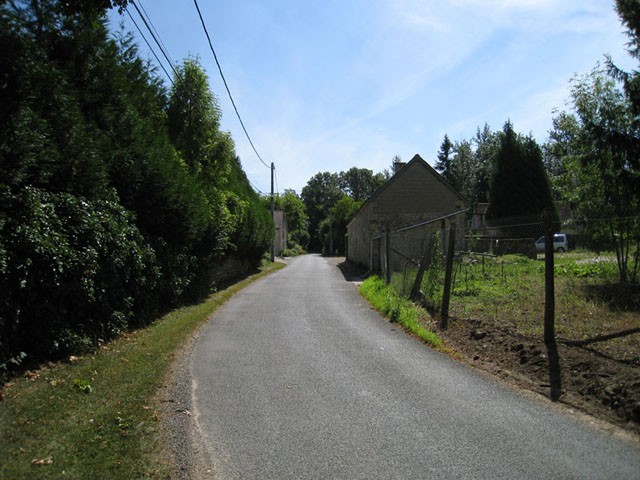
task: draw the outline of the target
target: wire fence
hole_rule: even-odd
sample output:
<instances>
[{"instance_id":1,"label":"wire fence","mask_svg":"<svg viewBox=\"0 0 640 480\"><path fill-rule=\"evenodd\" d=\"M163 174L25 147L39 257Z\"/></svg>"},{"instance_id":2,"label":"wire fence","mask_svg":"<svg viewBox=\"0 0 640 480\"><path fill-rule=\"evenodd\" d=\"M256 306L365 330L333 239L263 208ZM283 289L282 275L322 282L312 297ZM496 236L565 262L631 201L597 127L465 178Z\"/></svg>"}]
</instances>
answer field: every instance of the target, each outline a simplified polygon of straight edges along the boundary
<instances>
[{"instance_id":1,"label":"wire fence","mask_svg":"<svg viewBox=\"0 0 640 480\"><path fill-rule=\"evenodd\" d=\"M371 240L370 263L371 270L380 274L399 293L423 305L434 317L442 329L446 329L449 318L467 319L469 308L487 318L492 318L503 327L511 322L540 333L542 327L547 351L551 399L557 399L560 394L560 368L555 336L555 274L554 233L559 227L549 216L533 222L531 218L514 218L503 221L500 227L484 227L464 235L465 212L455 212L412 225L383 232ZM629 235L628 254L635 273L640 255L640 237ZM640 330L635 328L621 332L610 333L586 340L561 340L568 345L620 337ZM610 262L618 260L618 271L621 254L617 251L617 256L609 258L608 279L616 269ZM538 263L529 260L538 258L539 253L545 254ZM621 223L629 219L609 219ZM535 242L540 236L544 236L544 242ZM543 252L537 252L537 245L544 248ZM545 321L531 322L534 317ZM585 272L593 270L580 265ZM560 268L566 268L566 261Z\"/></svg>"},{"instance_id":2,"label":"wire fence","mask_svg":"<svg viewBox=\"0 0 640 480\"><path fill-rule=\"evenodd\" d=\"M464 228L467 211L458 211L411 225L383 232L371 241L369 265L372 272L377 272L401 294L419 302L431 312L445 317L449 315L450 294L471 295L479 281L495 282L499 280L506 284L508 280L509 264L516 261L511 255L520 255L533 259L537 259L536 239L544 233L544 223L540 217L516 217L501 219L500 226L482 227L466 234ZM453 311L454 315L461 312Z\"/></svg>"},{"instance_id":3,"label":"wire fence","mask_svg":"<svg viewBox=\"0 0 640 480\"><path fill-rule=\"evenodd\" d=\"M534 259L539 258L535 240L544 235L545 225L542 218L534 216L504 218L490 226L482 226L465 234L466 215L470 210L465 210L451 213L410 225L384 231L372 238L369 253L370 271L378 273L400 293L422 303L431 311L441 313L444 306L443 301L444 291L449 288L458 295L470 295L478 281L494 282L498 279L507 284L511 264L518 260L508 255L519 255ZM629 252L634 270L634 257L637 264L640 252ZM609 218L609 222L624 222L630 219ZM452 236L454 236L451 256L447 251ZM448 266L452 277L445 282ZM634 216L631 221L637 220Z\"/></svg>"}]
</instances>

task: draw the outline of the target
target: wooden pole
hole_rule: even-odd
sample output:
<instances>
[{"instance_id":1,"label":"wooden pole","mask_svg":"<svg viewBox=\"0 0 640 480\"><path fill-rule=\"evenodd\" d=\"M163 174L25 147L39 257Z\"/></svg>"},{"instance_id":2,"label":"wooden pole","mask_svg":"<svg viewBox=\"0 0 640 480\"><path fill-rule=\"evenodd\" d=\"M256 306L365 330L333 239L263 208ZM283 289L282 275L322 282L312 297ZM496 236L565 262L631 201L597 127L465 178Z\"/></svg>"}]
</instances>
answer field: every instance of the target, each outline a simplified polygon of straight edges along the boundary
<instances>
[{"instance_id":1,"label":"wooden pole","mask_svg":"<svg viewBox=\"0 0 640 480\"><path fill-rule=\"evenodd\" d=\"M420 289L425 271L431 262L432 257L432 253L434 242L434 235L431 233L428 244L423 254L413 287L411 293L410 297L412 301L416 301L419 297Z\"/></svg>"},{"instance_id":2,"label":"wooden pole","mask_svg":"<svg viewBox=\"0 0 640 480\"><path fill-rule=\"evenodd\" d=\"M544 215L545 245L545 300L544 323L544 340L547 350L547 354L549 362L550 396L551 401L556 401L560 398L561 392L561 371L559 357L555 335L555 298L554 275L554 256L553 243L554 231L553 220L550 212L545 210Z\"/></svg>"},{"instance_id":3,"label":"wooden pole","mask_svg":"<svg viewBox=\"0 0 640 480\"><path fill-rule=\"evenodd\" d=\"M446 330L448 326L449 305L450 301L452 275L456 228L456 224L452 222L449 233L445 272L445 278L440 323L440 328Z\"/></svg>"},{"instance_id":4,"label":"wooden pole","mask_svg":"<svg viewBox=\"0 0 640 480\"><path fill-rule=\"evenodd\" d=\"M390 245L390 231L387 229L385 232L385 259L384 263L385 267L385 279L387 284L391 284L391 271L390 264L391 266L390 257L391 248Z\"/></svg>"}]
</instances>

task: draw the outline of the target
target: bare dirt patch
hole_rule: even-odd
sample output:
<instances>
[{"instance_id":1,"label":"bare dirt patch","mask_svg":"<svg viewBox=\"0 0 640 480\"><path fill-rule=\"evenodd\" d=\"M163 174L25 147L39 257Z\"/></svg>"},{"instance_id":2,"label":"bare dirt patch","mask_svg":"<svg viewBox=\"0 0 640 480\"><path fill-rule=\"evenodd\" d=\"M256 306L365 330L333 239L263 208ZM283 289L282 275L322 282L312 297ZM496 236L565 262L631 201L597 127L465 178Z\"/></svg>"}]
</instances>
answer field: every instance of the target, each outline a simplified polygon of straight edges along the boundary
<instances>
[{"instance_id":1,"label":"bare dirt patch","mask_svg":"<svg viewBox=\"0 0 640 480\"><path fill-rule=\"evenodd\" d=\"M640 435L640 363L636 358L630 359L623 357L606 345L583 347L568 346L558 343L562 373L562 394L560 401L591 415L619 426ZM475 319L453 319L447 331L438 333L448 346L468 364L489 372L511 383L547 396L549 392L548 364L545 344L541 338L519 334L513 327L495 325Z\"/></svg>"}]
</instances>

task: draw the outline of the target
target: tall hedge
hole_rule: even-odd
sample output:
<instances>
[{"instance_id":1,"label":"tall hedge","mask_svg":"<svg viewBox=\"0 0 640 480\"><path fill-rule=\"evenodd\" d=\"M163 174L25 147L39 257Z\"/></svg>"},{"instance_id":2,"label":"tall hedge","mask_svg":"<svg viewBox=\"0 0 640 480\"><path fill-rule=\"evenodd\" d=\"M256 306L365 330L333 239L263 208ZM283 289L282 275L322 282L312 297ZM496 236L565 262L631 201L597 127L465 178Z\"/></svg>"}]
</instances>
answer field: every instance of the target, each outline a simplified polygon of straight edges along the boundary
<instances>
[{"instance_id":1,"label":"tall hedge","mask_svg":"<svg viewBox=\"0 0 640 480\"><path fill-rule=\"evenodd\" d=\"M231 256L255 267L273 237L273 222L243 173L230 134L218 131L220 111L206 81L202 82L205 118L202 130L190 133L184 117L175 117L171 109L181 102L195 101L194 90L183 90L179 99L165 87L146 62L141 59L129 33L110 33L98 2L87 2L91 9L54 0L1 2L0 8L0 150L0 377L21 362L49 359L84 351L124 331L151 321L157 313L210 292L218 266ZM187 60L173 83L181 83L180 72L190 72L202 81L207 79L195 61ZM180 132L197 134L181 137Z\"/></svg>"}]
</instances>

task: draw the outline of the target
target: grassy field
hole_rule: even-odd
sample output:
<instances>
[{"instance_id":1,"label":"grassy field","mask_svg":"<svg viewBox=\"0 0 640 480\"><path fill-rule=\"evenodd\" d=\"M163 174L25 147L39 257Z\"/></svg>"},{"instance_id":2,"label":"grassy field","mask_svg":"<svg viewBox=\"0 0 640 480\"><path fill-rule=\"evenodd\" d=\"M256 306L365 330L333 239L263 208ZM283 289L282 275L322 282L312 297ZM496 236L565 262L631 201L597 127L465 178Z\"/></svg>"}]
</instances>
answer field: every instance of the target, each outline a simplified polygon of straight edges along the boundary
<instances>
[{"instance_id":1,"label":"grassy field","mask_svg":"<svg viewBox=\"0 0 640 480\"><path fill-rule=\"evenodd\" d=\"M597 256L589 252L572 252L555 255L555 296L556 330L558 337L581 339L633 328L640 326L640 290L638 286L619 284L615 259L611 255ZM520 256L486 257L483 264L482 257L466 256L456 266L450 312L453 317L466 318L478 318L512 326L525 335L538 336L543 335L544 299L544 259L533 260ZM606 348L616 353L616 358L630 360L640 355L638 334L607 342Z\"/></svg>"},{"instance_id":2,"label":"grassy field","mask_svg":"<svg viewBox=\"0 0 640 480\"><path fill-rule=\"evenodd\" d=\"M125 335L113 342L105 345L92 355L77 358L71 357L68 362L48 365L36 371L31 371L4 386L0 403L0 480L31 479L111 479L170 478L171 467L162 456L163 440L158 427L158 408L155 396L181 346L210 315L235 293L253 281L284 266L280 264L270 264L259 273L214 294L202 303L173 311L147 328Z\"/></svg>"},{"instance_id":3,"label":"grassy field","mask_svg":"<svg viewBox=\"0 0 640 480\"><path fill-rule=\"evenodd\" d=\"M475 318L495 324L513 327L521 334L538 337L543 336L544 298L544 256L540 255L534 260L519 255L510 255L499 257L486 257L464 254L454 264L450 317L455 318ZM640 289L639 285L619 284L614 254L595 255L591 252L569 252L555 255L555 320L557 336L570 339L581 339L640 327ZM596 346L622 360L640 362L640 335L632 335ZM426 271L421 290L424 294L426 303L438 310L441 304L444 273L441 268L431 268ZM414 281L416 269L411 268L404 272L392 274L392 284L395 290L407 295Z\"/></svg>"}]
</instances>

